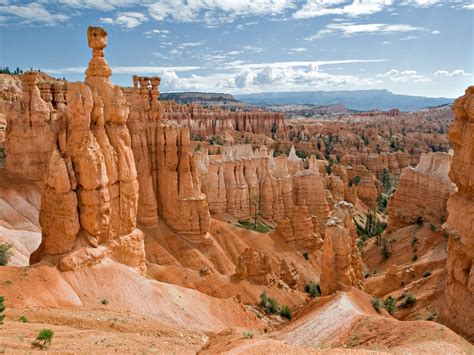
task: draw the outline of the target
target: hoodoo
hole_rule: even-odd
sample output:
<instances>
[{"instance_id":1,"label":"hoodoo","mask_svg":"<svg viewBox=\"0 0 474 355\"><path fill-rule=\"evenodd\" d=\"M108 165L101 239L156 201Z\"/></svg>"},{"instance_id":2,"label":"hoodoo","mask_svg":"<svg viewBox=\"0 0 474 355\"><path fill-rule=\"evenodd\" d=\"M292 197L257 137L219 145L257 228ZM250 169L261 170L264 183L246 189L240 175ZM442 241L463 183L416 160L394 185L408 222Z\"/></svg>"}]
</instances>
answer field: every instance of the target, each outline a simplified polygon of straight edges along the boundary
<instances>
[{"instance_id":1,"label":"hoodoo","mask_svg":"<svg viewBox=\"0 0 474 355\"><path fill-rule=\"evenodd\" d=\"M49 257L63 270L72 270L84 265L90 265L108 257L145 272L145 256L142 232L136 228L138 193L137 173L133 156L129 131L125 123L128 117L128 104L119 86L114 85L109 79L111 71L104 57L104 49L107 44L107 32L101 28L89 26L88 33L89 47L93 49L93 56L86 71L86 82L67 84L65 105L58 120L53 148L45 175L45 186L42 193L40 213L40 222L42 229L42 241L38 250L33 253L31 259L33 263ZM35 93L37 105L47 107L47 103L37 96L36 80L32 79L29 92ZM27 77L34 78L37 74L31 73Z\"/></svg>"}]
</instances>

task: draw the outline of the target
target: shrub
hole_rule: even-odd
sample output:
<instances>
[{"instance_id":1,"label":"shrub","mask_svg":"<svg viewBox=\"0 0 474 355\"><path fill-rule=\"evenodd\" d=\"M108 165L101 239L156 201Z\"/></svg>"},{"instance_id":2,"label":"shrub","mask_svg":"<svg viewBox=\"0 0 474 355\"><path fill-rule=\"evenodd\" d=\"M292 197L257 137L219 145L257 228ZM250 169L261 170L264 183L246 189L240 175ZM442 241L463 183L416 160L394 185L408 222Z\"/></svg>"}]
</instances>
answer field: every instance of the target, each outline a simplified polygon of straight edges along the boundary
<instances>
[{"instance_id":1,"label":"shrub","mask_svg":"<svg viewBox=\"0 0 474 355\"><path fill-rule=\"evenodd\" d=\"M310 284L306 284L304 289L306 293L308 293L311 298L313 298L321 296L321 293L319 284L311 283Z\"/></svg>"},{"instance_id":2,"label":"shrub","mask_svg":"<svg viewBox=\"0 0 474 355\"><path fill-rule=\"evenodd\" d=\"M354 176L353 179L350 180L350 183L357 186L358 185L359 185L361 181L361 177L359 176Z\"/></svg>"},{"instance_id":3,"label":"shrub","mask_svg":"<svg viewBox=\"0 0 474 355\"><path fill-rule=\"evenodd\" d=\"M381 254L384 260L387 260L390 256L391 255L390 246L388 240L385 238L384 238L382 243L382 247Z\"/></svg>"},{"instance_id":4,"label":"shrub","mask_svg":"<svg viewBox=\"0 0 474 355\"><path fill-rule=\"evenodd\" d=\"M371 302L372 304L372 305L377 312L380 313L383 307L383 303L382 303L381 299L377 298L373 298Z\"/></svg>"},{"instance_id":5,"label":"shrub","mask_svg":"<svg viewBox=\"0 0 474 355\"><path fill-rule=\"evenodd\" d=\"M427 321L431 321L437 318L438 314L434 311L432 311L426 318Z\"/></svg>"},{"instance_id":6,"label":"shrub","mask_svg":"<svg viewBox=\"0 0 474 355\"><path fill-rule=\"evenodd\" d=\"M396 308L396 300L392 296L388 296L384 301L384 307L387 311L388 313L392 315L395 312Z\"/></svg>"},{"instance_id":7,"label":"shrub","mask_svg":"<svg viewBox=\"0 0 474 355\"><path fill-rule=\"evenodd\" d=\"M254 335L252 331L246 331L248 332L244 332L243 335L245 339L252 339Z\"/></svg>"},{"instance_id":8,"label":"shrub","mask_svg":"<svg viewBox=\"0 0 474 355\"><path fill-rule=\"evenodd\" d=\"M309 256L308 252L304 251L306 252L303 252L303 257L307 260L309 260Z\"/></svg>"},{"instance_id":9,"label":"shrub","mask_svg":"<svg viewBox=\"0 0 474 355\"><path fill-rule=\"evenodd\" d=\"M40 330L36 339L33 343L33 345L41 348L42 349L46 349L50 347L54 333L51 329L47 329L45 328Z\"/></svg>"},{"instance_id":10,"label":"shrub","mask_svg":"<svg viewBox=\"0 0 474 355\"><path fill-rule=\"evenodd\" d=\"M7 243L3 243L5 244L0 244L0 266L4 266L7 265L11 255L11 245Z\"/></svg>"},{"instance_id":11,"label":"shrub","mask_svg":"<svg viewBox=\"0 0 474 355\"><path fill-rule=\"evenodd\" d=\"M105 298L101 300L101 304L104 305L108 305L109 303L108 299Z\"/></svg>"},{"instance_id":12,"label":"shrub","mask_svg":"<svg viewBox=\"0 0 474 355\"><path fill-rule=\"evenodd\" d=\"M416 302L416 297L413 295L409 293L406 293L400 305L401 308L408 308L413 306Z\"/></svg>"},{"instance_id":13,"label":"shrub","mask_svg":"<svg viewBox=\"0 0 474 355\"><path fill-rule=\"evenodd\" d=\"M276 299L267 296L265 289L260 296L261 300L260 305L264 308L265 312L271 314L275 314L279 312L279 307L277 302Z\"/></svg>"},{"instance_id":14,"label":"shrub","mask_svg":"<svg viewBox=\"0 0 474 355\"><path fill-rule=\"evenodd\" d=\"M425 277L425 278L430 276L431 275L431 271L429 270L427 270L423 272L423 277Z\"/></svg>"},{"instance_id":15,"label":"shrub","mask_svg":"<svg viewBox=\"0 0 474 355\"><path fill-rule=\"evenodd\" d=\"M417 216L415 222L418 227L421 227L422 226L424 222L422 216Z\"/></svg>"},{"instance_id":16,"label":"shrub","mask_svg":"<svg viewBox=\"0 0 474 355\"><path fill-rule=\"evenodd\" d=\"M269 299L268 297L268 305L266 309L268 313L273 314L275 314L279 312L279 308L278 303L275 298L270 297Z\"/></svg>"},{"instance_id":17,"label":"shrub","mask_svg":"<svg viewBox=\"0 0 474 355\"><path fill-rule=\"evenodd\" d=\"M5 300L4 296L0 296L0 324L3 324L3 321L5 317L4 312L5 308L4 301Z\"/></svg>"},{"instance_id":18,"label":"shrub","mask_svg":"<svg viewBox=\"0 0 474 355\"><path fill-rule=\"evenodd\" d=\"M262 307L266 308L268 303L268 299L265 289L260 296L261 301L260 303Z\"/></svg>"},{"instance_id":19,"label":"shrub","mask_svg":"<svg viewBox=\"0 0 474 355\"><path fill-rule=\"evenodd\" d=\"M417 260L418 258L418 257L415 253L412 257L412 260L413 262Z\"/></svg>"},{"instance_id":20,"label":"shrub","mask_svg":"<svg viewBox=\"0 0 474 355\"><path fill-rule=\"evenodd\" d=\"M292 316L292 312L291 311L287 305L284 305L280 310L280 316L289 320L291 320Z\"/></svg>"},{"instance_id":21,"label":"shrub","mask_svg":"<svg viewBox=\"0 0 474 355\"><path fill-rule=\"evenodd\" d=\"M19 321L24 323L28 323L28 320L26 316L21 316L19 319Z\"/></svg>"},{"instance_id":22,"label":"shrub","mask_svg":"<svg viewBox=\"0 0 474 355\"><path fill-rule=\"evenodd\" d=\"M436 226L434 224L430 223L430 229L432 232L436 231Z\"/></svg>"}]
</instances>

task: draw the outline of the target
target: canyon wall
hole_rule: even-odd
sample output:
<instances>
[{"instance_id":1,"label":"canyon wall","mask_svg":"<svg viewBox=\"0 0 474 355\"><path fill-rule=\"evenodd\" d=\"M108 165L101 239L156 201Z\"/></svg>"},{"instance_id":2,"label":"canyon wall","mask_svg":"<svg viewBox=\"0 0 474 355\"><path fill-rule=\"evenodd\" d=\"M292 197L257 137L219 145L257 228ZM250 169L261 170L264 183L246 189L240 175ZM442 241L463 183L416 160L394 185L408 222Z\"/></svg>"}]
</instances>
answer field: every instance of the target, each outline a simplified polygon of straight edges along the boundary
<instances>
[{"instance_id":1,"label":"canyon wall","mask_svg":"<svg viewBox=\"0 0 474 355\"><path fill-rule=\"evenodd\" d=\"M163 119L172 121L176 121L180 124L188 126L192 135L201 136L207 136L220 134L230 130L236 130L236 131L270 135L283 133L285 129L284 114L275 112L267 112L262 110L248 111L237 111L225 110L218 108L205 108L199 105L194 104L188 105L182 105L172 101L161 101L164 111Z\"/></svg>"},{"instance_id":2,"label":"canyon wall","mask_svg":"<svg viewBox=\"0 0 474 355\"><path fill-rule=\"evenodd\" d=\"M42 239L40 247L31 256L32 264L46 258L52 260L63 271L73 270L84 265L91 265L109 257L145 273L145 255L142 232L135 228L138 198L138 181L129 132L125 123L128 116L128 104L120 88L109 80L111 71L104 57L104 49L107 43L107 33L101 28L89 27L88 32L89 47L93 49L93 56L86 71L86 83L68 83L65 102L58 109L56 132L52 139L52 151L48 158L41 201L40 222L42 229ZM34 98L34 110L45 122L48 103L40 98L35 83L37 73L30 72L24 76L28 81L29 92ZM42 125L39 132L44 132L46 125Z\"/></svg>"},{"instance_id":3,"label":"canyon wall","mask_svg":"<svg viewBox=\"0 0 474 355\"><path fill-rule=\"evenodd\" d=\"M403 170L400 178L398 188L391 198L388 205L389 225L389 230L394 230L414 223L421 218L424 222L428 222L438 225L445 222L447 215L447 203L449 196L456 191L456 187L450 180L448 176L451 163L452 155L448 153L432 153L424 154L420 157L420 161L415 168L408 167Z\"/></svg>"},{"instance_id":4,"label":"canyon wall","mask_svg":"<svg viewBox=\"0 0 474 355\"><path fill-rule=\"evenodd\" d=\"M448 276L445 294L448 307L447 318L456 330L466 334L472 341L474 337L474 310L472 306L474 302L474 85L466 89L465 95L457 99L453 105L453 110L455 117L449 131L449 138L454 150L449 176L459 190L448 199L448 217L444 230L449 234L447 268Z\"/></svg>"}]
</instances>

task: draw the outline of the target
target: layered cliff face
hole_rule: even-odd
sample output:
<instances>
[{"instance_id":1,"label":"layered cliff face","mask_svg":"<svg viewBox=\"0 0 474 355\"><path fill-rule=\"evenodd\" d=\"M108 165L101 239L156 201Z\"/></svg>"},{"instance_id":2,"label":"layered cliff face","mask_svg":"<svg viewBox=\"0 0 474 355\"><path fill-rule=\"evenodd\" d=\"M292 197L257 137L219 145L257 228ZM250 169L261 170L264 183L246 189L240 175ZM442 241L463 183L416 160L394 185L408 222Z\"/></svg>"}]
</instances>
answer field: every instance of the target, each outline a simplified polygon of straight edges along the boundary
<instances>
[{"instance_id":1,"label":"layered cliff face","mask_svg":"<svg viewBox=\"0 0 474 355\"><path fill-rule=\"evenodd\" d=\"M457 99L453 105L453 111L455 115L455 119L449 131L449 137L454 150L449 176L459 190L448 199L448 219L445 225L445 230L449 233L447 266L448 276L445 294L448 307L447 318L452 325L459 331L474 339L474 310L472 306L474 302L474 85L466 89L465 95Z\"/></svg>"},{"instance_id":2,"label":"layered cliff face","mask_svg":"<svg viewBox=\"0 0 474 355\"><path fill-rule=\"evenodd\" d=\"M5 165L8 170L30 179L42 181L47 170L50 156L53 150L55 141L55 134L52 129L57 123L58 116L60 116L60 109L56 106L62 106L63 87L58 88L54 95L56 101L52 102L51 83L41 83L42 92L40 92L38 74L33 72L27 72L21 76L23 92L21 98L17 99L6 105L7 126L5 147L6 157Z\"/></svg>"},{"instance_id":3,"label":"layered cliff face","mask_svg":"<svg viewBox=\"0 0 474 355\"><path fill-rule=\"evenodd\" d=\"M173 101L162 101L164 110L164 119L176 121L189 127L192 135L203 136L217 135L232 130L257 134L265 134L269 135L276 134L281 135L285 129L284 117L282 113L268 112L258 110L249 112L224 110L217 108L204 108L198 105L180 105Z\"/></svg>"},{"instance_id":4,"label":"layered cliff face","mask_svg":"<svg viewBox=\"0 0 474 355\"><path fill-rule=\"evenodd\" d=\"M260 216L266 219L277 223L277 230L285 240L298 246L315 248L319 243L318 239L324 232L329 210L326 198L326 191L323 178L319 172L319 167L312 159L308 169L303 169L302 160L296 157L282 155L274 158L272 153L268 154L265 146L254 152L250 145L237 145L223 148L222 154L210 156L203 152L195 152L195 159L202 183L202 191L206 194L210 212L214 214L226 213L238 219L252 219Z\"/></svg>"},{"instance_id":5,"label":"layered cliff face","mask_svg":"<svg viewBox=\"0 0 474 355\"><path fill-rule=\"evenodd\" d=\"M139 212L139 221L149 228L157 227L159 215L174 230L194 242L210 242L205 236L209 229L210 217L207 199L202 192L197 167L191 153L189 128L175 123L163 120L163 111L159 97L158 87L161 80L157 77L148 78L133 76L134 88L126 90L126 96L131 105L128 124L131 133L133 150L136 164L138 168L138 178L140 189L138 206Z\"/></svg>"},{"instance_id":6,"label":"layered cliff face","mask_svg":"<svg viewBox=\"0 0 474 355\"><path fill-rule=\"evenodd\" d=\"M107 43L107 34L102 28L89 27L88 32L89 47L93 48L93 57L86 72L86 84L80 83L68 84L66 99L57 127L57 132L46 170L40 210L40 222L42 229L42 241L38 250L33 253L31 261L36 262L46 258L53 260L63 271L74 270L81 266L94 264L107 257L111 258L144 272L145 268L145 256L142 232L135 228L138 196L138 185L129 132L125 124L128 114L128 105L119 87L112 84L109 78L111 71L102 53ZM35 99L38 107L46 107L46 102L37 97ZM29 92L34 93L36 89L32 86Z\"/></svg>"},{"instance_id":7,"label":"layered cliff face","mask_svg":"<svg viewBox=\"0 0 474 355\"><path fill-rule=\"evenodd\" d=\"M404 168L416 164L418 159L414 156L406 153L401 152L385 153L381 154L353 152L345 155L341 158L341 163L345 165L364 165L369 171L379 177L385 168L392 174L399 175Z\"/></svg>"},{"instance_id":8,"label":"layered cliff face","mask_svg":"<svg viewBox=\"0 0 474 355\"><path fill-rule=\"evenodd\" d=\"M359 249L357 248L356 241L357 235L355 226L353 221L354 207L349 203L342 201L335 204L335 209L331 214L330 218L327 223L323 248L322 269L320 280L321 291L323 295L329 295L339 290L343 290L345 286L353 286L362 289L364 288L364 278L362 272L362 262Z\"/></svg>"},{"instance_id":9,"label":"layered cliff face","mask_svg":"<svg viewBox=\"0 0 474 355\"><path fill-rule=\"evenodd\" d=\"M423 154L418 165L414 168L410 167L405 168L400 177L398 188L390 200L388 205L389 225L390 230L394 230L408 225L413 224L421 219L426 222L430 222L436 225L441 224L446 220L447 214L447 203L449 196L456 191L456 187L450 180L448 176L452 157L449 153L438 153Z\"/></svg>"}]
</instances>

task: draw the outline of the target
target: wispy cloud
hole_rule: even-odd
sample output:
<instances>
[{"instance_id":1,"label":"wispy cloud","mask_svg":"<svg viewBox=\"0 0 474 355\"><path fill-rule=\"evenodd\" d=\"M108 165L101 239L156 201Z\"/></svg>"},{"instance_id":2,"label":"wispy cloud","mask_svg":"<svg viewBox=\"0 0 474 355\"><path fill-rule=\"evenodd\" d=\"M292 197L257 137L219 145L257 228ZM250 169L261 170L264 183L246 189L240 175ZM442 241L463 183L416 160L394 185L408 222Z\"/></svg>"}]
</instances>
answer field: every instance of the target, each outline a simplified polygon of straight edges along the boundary
<instances>
[{"instance_id":1,"label":"wispy cloud","mask_svg":"<svg viewBox=\"0 0 474 355\"><path fill-rule=\"evenodd\" d=\"M387 5L391 5L393 1L387 0L355 0L351 3L347 5L347 1L341 0L329 0L325 1L315 0L308 0L304 6L293 14L293 18L298 19L302 19L322 16L333 15L355 17L364 15L368 15L382 11ZM342 5L344 6L337 6Z\"/></svg>"},{"instance_id":2,"label":"wispy cloud","mask_svg":"<svg viewBox=\"0 0 474 355\"><path fill-rule=\"evenodd\" d=\"M137 12L122 12L117 14L114 18L100 18L100 22L114 25L118 25L127 29L132 29L140 25L148 20L146 16L141 13Z\"/></svg>"},{"instance_id":3,"label":"wispy cloud","mask_svg":"<svg viewBox=\"0 0 474 355\"><path fill-rule=\"evenodd\" d=\"M299 47L297 48L293 48L287 53L291 54L298 53L306 52L307 50L308 49L303 47Z\"/></svg>"},{"instance_id":4,"label":"wispy cloud","mask_svg":"<svg viewBox=\"0 0 474 355\"><path fill-rule=\"evenodd\" d=\"M118 74L157 74L168 71L181 72L187 72L202 69L198 66L184 66L168 67L146 66L112 66L111 68L113 73ZM85 67L65 67L67 68L43 69L41 71L52 74L80 74L84 73L87 68Z\"/></svg>"},{"instance_id":5,"label":"wispy cloud","mask_svg":"<svg viewBox=\"0 0 474 355\"><path fill-rule=\"evenodd\" d=\"M346 22L342 23L330 23L320 30L314 35L304 38L307 40L314 40L331 35L338 35L344 37L351 37L355 35L370 34L387 34L402 33L418 31L426 31L425 28L408 24L395 24L373 23L367 23L363 24L361 23Z\"/></svg>"},{"instance_id":6,"label":"wispy cloud","mask_svg":"<svg viewBox=\"0 0 474 355\"><path fill-rule=\"evenodd\" d=\"M54 12L46 8L42 3L38 2L34 2L27 4L21 4L17 5L5 3L5 5L0 5L0 13L14 17L20 19L23 23L32 24L41 24L49 26L53 26L60 23L64 22L70 19L70 16L65 14ZM5 22L8 19L4 16Z\"/></svg>"},{"instance_id":7,"label":"wispy cloud","mask_svg":"<svg viewBox=\"0 0 474 355\"><path fill-rule=\"evenodd\" d=\"M376 75L376 77L383 78L387 78L395 82L410 82L414 83L429 82L432 80L424 75L419 74L414 70L405 70L401 71L396 69L392 69L385 73Z\"/></svg>"},{"instance_id":8,"label":"wispy cloud","mask_svg":"<svg viewBox=\"0 0 474 355\"><path fill-rule=\"evenodd\" d=\"M231 0L196 0L192 1L176 0L164 0L148 5L150 16L159 21L167 19L172 19L178 22L207 21L208 22L232 22L236 17L259 16L271 16L281 14L286 10L294 6L291 0L241 0L237 1Z\"/></svg>"},{"instance_id":9,"label":"wispy cloud","mask_svg":"<svg viewBox=\"0 0 474 355\"><path fill-rule=\"evenodd\" d=\"M450 72L451 71L445 70L439 70L434 73L435 76L448 77L454 77L469 76L472 74L465 72L465 71L461 69L457 69Z\"/></svg>"}]
</instances>

